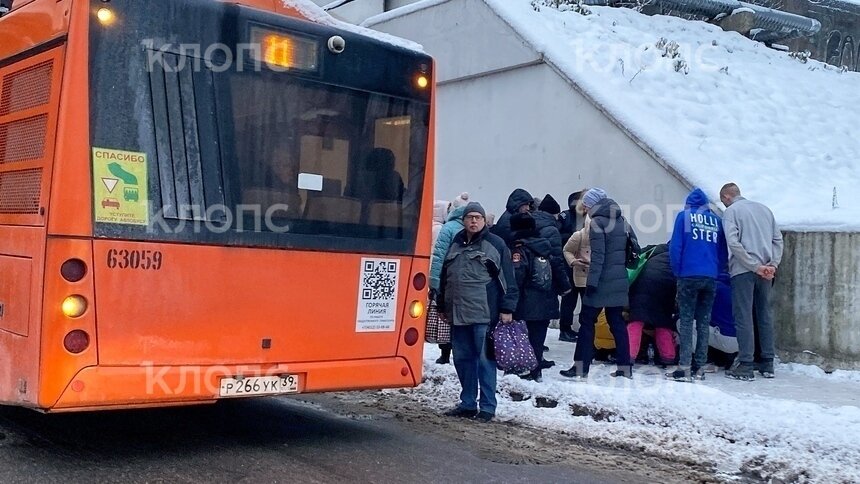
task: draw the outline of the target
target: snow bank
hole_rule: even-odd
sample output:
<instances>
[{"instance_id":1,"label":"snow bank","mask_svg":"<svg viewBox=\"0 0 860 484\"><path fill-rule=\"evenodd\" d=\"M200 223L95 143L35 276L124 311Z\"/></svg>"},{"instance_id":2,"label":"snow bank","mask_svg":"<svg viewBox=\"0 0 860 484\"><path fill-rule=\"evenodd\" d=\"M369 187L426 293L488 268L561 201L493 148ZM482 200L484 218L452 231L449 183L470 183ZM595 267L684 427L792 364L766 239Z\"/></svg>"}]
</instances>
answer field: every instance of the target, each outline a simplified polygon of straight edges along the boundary
<instances>
[{"instance_id":1,"label":"snow bank","mask_svg":"<svg viewBox=\"0 0 860 484\"><path fill-rule=\"evenodd\" d=\"M513 376L499 377L497 420L552 430L610 445L627 448L634 452L646 452L681 462L693 462L706 465L725 478L741 477L792 482L860 482L860 438L860 407L845 402L856 402L860 391L860 381L823 382L796 375L798 364L790 371L783 365L777 367L777 379L740 382L727 379L721 374L708 375L708 380L691 384L666 381L656 367L637 368L634 380L609 378L610 367L598 365L592 368L589 383L576 383L559 377L559 367L544 371L544 383L527 382ZM438 411L450 408L458 402L459 386L453 366L433 364L439 352L433 344L425 347L425 383L406 395ZM547 358L555 358L561 368L571 360L574 345L556 342L558 331L551 330L548 339L552 348ZM534 405L539 396L559 402L555 408L538 408ZM511 392L525 395L528 400L516 402L511 397Z\"/></svg>"},{"instance_id":2,"label":"snow bank","mask_svg":"<svg viewBox=\"0 0 860 484\"><path fill-rule=\"evenodd\" d=\"M769 204L783 228L804 231L860 231L860 163L860 74L847 72L810 60L805 62L709 24L664 16L645 16L633 10L604 7L586 7L590 14L584 15L567 5L558 10L529 0L483 0L553 64L695 186L702 186L713 199L724 182L736 181L746 197ZM832 208L835 188L839 208Z\"/></svg>"}]
</instances>

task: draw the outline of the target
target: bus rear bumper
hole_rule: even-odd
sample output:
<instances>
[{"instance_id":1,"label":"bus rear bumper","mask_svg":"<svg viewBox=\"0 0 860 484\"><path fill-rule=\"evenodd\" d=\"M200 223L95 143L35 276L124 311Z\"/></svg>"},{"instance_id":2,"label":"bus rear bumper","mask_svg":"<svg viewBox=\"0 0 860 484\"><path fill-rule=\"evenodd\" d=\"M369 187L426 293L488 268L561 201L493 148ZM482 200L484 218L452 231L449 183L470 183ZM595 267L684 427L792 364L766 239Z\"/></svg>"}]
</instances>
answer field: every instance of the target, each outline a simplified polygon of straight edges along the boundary
<instances>
[{"instance_id":1,"label":"bus rear bumper","mask_svg":"<svg viewBox=\"0 0 860 484\"><path fill-rule=\"evenodd\" d=\"M138 408L214 403L223 398L220 394L221 379L293 375L298 377L298 393L307 393L409 387L417 386L415 370L403 356L388 358L307 363L205 366L182 365L172 366L125 366L119 367L97 366L82 369L71 381L55 404L44 411L57 412Z\"/></svg>"}]
</instances>

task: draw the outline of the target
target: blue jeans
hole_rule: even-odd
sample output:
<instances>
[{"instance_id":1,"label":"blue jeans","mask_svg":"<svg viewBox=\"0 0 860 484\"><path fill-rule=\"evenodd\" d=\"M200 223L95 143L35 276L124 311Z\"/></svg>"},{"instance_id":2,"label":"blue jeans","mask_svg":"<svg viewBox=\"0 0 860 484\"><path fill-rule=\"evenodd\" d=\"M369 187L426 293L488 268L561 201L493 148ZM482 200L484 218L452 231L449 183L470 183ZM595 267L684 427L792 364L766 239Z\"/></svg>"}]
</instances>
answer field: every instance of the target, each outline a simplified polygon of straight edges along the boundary
<instances>
[{"instance_id":1,"label":"blue jeans","mask_svg":"<svg viewBox=\"0 0 860 484\"><path fill-rule=\"evenodd\" d=\"M775 353L774 346L774 332L770 301L770 295L773 283L751 272L735 276L731 279L733 314L735 320L739 350L738 360L742 363L753 364L755 355L755 337L757 328L758 337L761 349L761 359L765 361L772 361ZM755 319L756 328L752 327Z\"/></svg>"},{"instance_id":2,"label":"blue jeans","mask_svg":"<svg viewBox=\"0 0 860 484\"><path fill-rule=\"evenodd\" d=\"M679 278L677 295L680 317L679 331L680 337L680 354L679 365L686 368L690 367L701 368L706 365L709 342L709 328L716 291L715 280L710 278L700 277L691 277L687 278ZM695 359L693 362L693 327L695 319L696 331Z\"/></svg>"},{"instance_id":3,"label":"blue jeans","mask_svg":"<svg viewBox=\"0 0 860 484\"><path fill-rule=\"evenodd\" d=\"M452 340L454 365L462 388L460 396L460 407L469 410L480 410L494 415L497 406L496 395L496 389L497 369L495 361L489 360L484 345L492 343L487 341L488 324L477 324L465 326L452 326ZM480 408L477 399L479 386L480 388Z\"/></svg>"}]
</instances>

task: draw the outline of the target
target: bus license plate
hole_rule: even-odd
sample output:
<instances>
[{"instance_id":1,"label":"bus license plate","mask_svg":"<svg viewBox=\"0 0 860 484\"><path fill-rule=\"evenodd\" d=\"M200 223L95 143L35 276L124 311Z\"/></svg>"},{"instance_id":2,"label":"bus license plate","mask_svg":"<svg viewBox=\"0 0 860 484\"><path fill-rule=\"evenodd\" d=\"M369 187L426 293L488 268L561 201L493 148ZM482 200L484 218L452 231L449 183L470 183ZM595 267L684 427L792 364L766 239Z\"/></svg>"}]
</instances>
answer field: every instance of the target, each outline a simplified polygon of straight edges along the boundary
<instances>
[{"instance_id":1,"label":"bus license plate","mask_svg":"<svg viewBox=\"0 0 860 484\"><path fill-rule=\"evenodd\" d=\"M284 375L282 376L250 377L241 379L231 378L222 378L220 382L220 397L256 396L267 395L274 395L294 393L298 393L298 388L299 378L295 375Z\"/></svg>"}]
</instances>

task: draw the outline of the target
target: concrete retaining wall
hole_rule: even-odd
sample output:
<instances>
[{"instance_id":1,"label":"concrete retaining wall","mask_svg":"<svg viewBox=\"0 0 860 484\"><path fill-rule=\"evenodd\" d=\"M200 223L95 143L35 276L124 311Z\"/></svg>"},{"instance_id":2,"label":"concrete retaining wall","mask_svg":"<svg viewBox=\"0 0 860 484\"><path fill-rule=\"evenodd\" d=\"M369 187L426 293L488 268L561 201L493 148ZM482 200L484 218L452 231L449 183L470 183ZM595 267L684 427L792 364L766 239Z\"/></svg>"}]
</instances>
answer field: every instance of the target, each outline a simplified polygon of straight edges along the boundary
<instances>
[{"instance_id":1,"label":"concrete retaining wall","mask_svg":"<svg viewBox=\"0 0 860 484\"><path fill-rule=\"evenodd\" d=\"M773 295L777 347L780 357L785 361L816 364L825 368L860 369L860 233L807 233L789 232L785 234L785 252Z\"/></svg>"}]
</instances>

